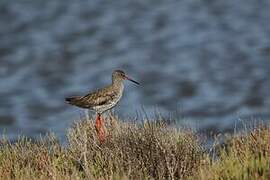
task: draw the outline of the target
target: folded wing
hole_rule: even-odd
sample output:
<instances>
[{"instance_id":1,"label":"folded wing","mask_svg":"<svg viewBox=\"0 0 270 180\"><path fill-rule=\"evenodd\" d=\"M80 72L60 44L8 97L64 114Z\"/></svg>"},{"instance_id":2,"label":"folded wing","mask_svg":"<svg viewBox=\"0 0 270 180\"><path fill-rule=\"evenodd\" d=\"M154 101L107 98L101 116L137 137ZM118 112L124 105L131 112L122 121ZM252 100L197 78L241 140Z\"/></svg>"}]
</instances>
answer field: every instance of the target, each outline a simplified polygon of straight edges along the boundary
<instances>
[{"instance_id":1,"label":"folded wing","mask_svg":"<svg viewBox=\"0 0 270 180\"><path fill-rule=\"evenodd\" d=\"M69 103L69 104L77 106L83 108L88 108L88 109L93 107L100 106L108 104L110 104L117 95L114 91L104 91L100 90L102 91L96 91L92 93L90 93L84 96L80 96L68 97L64 99Z\"/></svg>"}]
</instances>

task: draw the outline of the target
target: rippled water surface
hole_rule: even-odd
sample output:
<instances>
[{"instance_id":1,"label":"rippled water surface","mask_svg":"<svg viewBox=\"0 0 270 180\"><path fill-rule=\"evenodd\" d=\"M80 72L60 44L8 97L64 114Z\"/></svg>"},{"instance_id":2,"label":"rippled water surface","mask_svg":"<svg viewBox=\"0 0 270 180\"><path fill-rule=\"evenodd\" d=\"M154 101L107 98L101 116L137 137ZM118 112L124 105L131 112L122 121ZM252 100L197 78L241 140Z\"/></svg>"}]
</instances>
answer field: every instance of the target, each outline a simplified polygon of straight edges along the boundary
<instances>
[{"instance_id":1,"label":"rippled water surface","mask_svg":"<svg viewBox=\"0 0 270 180\"><path fill-rule=\"evenodd\" d=\"M110 82L111 72L115 69L123 69L131 76L142 83L142 87L139 88L127 82L125 94L117 110L119 114L131 116L143 108L148 112L159 111L163 113L174 113L176 118L182 122L202 131L215 130L230 130L242 120L269 120L270 98L270 0L257 1L251 0L180 0L146 0L131 1L127 0L110 1L98 0L82 0L78 1L68 0L19 0L15 1L1 0L0 5L0 127L8 136L13 137L22 134L33 136L49 131L53 131L62 136L72 121L84 115L84 111L64 104L64 97L73 94L82 94Z\"/></svg>"}]
</instances>

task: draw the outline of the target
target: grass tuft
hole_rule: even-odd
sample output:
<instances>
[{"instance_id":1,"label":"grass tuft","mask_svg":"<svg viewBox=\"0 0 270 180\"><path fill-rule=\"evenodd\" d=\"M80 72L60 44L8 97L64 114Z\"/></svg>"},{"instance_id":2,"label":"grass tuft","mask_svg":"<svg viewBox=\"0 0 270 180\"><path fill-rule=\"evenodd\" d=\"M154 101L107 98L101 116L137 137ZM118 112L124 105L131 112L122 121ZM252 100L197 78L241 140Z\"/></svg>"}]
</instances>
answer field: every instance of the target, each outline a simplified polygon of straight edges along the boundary
<instances>
[{"instance_id":1,"label":"grass tuft","mask_svg":"<svg viewBox=\"0 0 270 180\"><path fill-rule=\"evenodd\" d=\"M236 135L228 137L224 145L217 147L218 160L214 161L208 157L208 165L202 166L199 174L197 179L263 179L267 180L270 179L270 126L257 128L250 132L244 135Z\"/></svg>"},{"instance_id":2,"label":"grass tuft","mask_svg":"<svg viewBox=\"0 0 270 180\"><path fill-rule=\"evenodd\" d=\"M69 144L72 156L76 159L78 159L84 170L86 176L102 177L111 178L115 176L123 176L134 179L150 178L161 179L167 178L171 179L178 178L184 178L193 174L199 167L200 161L202 160L203 154L196 137L190 132L180 132L175 129L167 127L163 122L147 122L141 125L130 123L117 123L116 119L111 118L106 120L106 129L108 136L105 142L101 145L99 145L94 128L93 121L82 121L78 123L69 131L68 136Z\"/></svg>"}]
</instances>

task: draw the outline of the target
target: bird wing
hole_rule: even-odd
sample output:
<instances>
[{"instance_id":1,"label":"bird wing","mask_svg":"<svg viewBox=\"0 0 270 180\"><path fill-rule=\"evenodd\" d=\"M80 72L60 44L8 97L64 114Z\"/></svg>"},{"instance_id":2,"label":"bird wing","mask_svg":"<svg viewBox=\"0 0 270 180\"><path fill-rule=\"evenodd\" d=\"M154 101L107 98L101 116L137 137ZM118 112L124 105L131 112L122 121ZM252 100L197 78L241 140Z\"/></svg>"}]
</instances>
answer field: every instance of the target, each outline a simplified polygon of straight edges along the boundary
<instances>
[{"instance_id":1,"label":"bird wing","mask_svg":"<svg viewBox=\"0 0 270 180\"><path fill-rule=\"evenodd\" d=\"M83 108L91 108L97 106L101 106L103 105L110 104L117 95L118 94L109 87L105 87L107 88L100 89L93 92L91 92L83 96L79 96L71 97L66 98L66 101L70 104Z\"/></svg>"},{"instance_id":2,"label":"bird wing","mask_svg":"<svg viewBox=\"0 0 270 180\"><path fill-rule=\"evenodd\" d=\"M81 98L85 105L86 104L92 107L95 106L99 106L108 104L118 95L113 91L106 91L100 90L102 91L98 91L91 93L88 94Z\"/></svg>"}]
</instances>

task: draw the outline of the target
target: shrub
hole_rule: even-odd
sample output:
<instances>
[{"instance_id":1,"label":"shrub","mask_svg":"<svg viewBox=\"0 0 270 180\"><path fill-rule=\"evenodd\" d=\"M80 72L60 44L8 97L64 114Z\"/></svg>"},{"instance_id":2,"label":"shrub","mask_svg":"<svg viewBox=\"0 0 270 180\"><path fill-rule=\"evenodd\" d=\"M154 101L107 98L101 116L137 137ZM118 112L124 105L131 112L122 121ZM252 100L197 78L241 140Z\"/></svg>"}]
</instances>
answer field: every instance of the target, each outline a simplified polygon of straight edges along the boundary
<instances>
[{"instance_id":1,"label":"shrub","mask_svg":"<svg viewBox=\"0 0 270 180\"><path fill-rule=\"evenodd\" d=\"M106 122L106 133L108 136L106 140L103 144L99 145L94 128L93 121L82 121L75 124L68 134L69 150L74 159L78 159L84 171L86 176L103 177L110 178L118 176L121 176L133 179L151 178L158 179L176 179L188 177L198 170L203 154L196 138L190 131L179 131L173 128L168 127L162 122L147 122L141 125L133 123L117 123L116 119L112 118L109 118L105 120Z\"/></svg>"},{"instance_id":2,"label":"shrub","mask_svg":"<svg viewBox=\"0 0 270 180\"><path fill-rule=\"evenodd\" d=\"M218 156L218 160L212 160L208 157L209 165L201 167L201 170L198 176L197 175L198 179L266 179L266 180L270 179L270 131L269 127L261 127L255 129L251 132L244 135L234 136L230 137L225 143L225 145L217 149Z\"/></svg>"}]
</instances>

